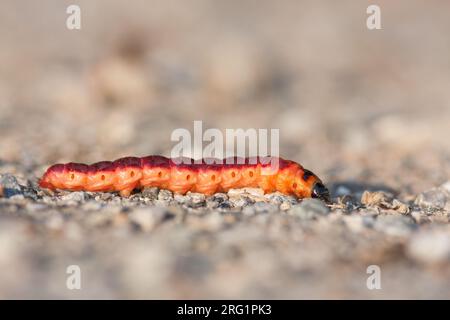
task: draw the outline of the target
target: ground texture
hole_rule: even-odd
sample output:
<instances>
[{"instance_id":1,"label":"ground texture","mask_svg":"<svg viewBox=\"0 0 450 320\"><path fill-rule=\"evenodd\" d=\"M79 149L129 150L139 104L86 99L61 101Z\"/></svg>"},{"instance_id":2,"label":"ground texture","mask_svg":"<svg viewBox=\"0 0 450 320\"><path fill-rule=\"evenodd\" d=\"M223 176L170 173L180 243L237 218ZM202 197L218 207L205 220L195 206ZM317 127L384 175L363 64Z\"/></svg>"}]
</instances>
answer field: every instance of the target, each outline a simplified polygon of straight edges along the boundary
<instances>
[{"instance_id":1,"label":"ground texture","mask_svg":"<svg viewBox=\"0 0 450 320\"><path fill-rule=\"evenodd\" d=\"M226 194L219 194L209 197L193 193L184 196L174 195L168 191L151 188L127 198L108 193L68 192L52 194L38 189L33 181L18 181L12 175L2 175L3 196L0 200L1 219L0 238L0 265L2 269L1 288L7 297L166 298L304 298L397 297L449 297L450 224L450 183L419 195L414 202L402 202L386 192L352 191L344 184L337 187L336 194L343 194L330 207L318 200L309 199L301 201L279 194L263 195L259 189L232 190ZM77 264L82 270L82 290L75 292L66 289L66 267ZM380 266L382 278L380 290L368 290L366 269L371 265Z\"/></svg>"}]
</instances>

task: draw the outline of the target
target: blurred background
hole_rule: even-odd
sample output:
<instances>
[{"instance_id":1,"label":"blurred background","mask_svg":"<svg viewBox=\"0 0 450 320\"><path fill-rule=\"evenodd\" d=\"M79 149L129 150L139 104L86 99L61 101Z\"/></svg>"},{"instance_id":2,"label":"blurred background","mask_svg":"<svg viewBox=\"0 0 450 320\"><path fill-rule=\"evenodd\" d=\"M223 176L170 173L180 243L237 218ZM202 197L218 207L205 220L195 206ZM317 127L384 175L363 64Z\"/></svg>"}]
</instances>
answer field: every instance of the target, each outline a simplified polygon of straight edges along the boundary
<instances>
[{"instance_id":1,"label":"blurred background","mask_svg":"<svg viewBox=\"0 0 450 320\"><path fill-rule=\"evenodd\" d=\"M0 4L0 165L0 173L6 172L35 179L52 163L74 161L89 163L132 155L139 156L158 154L169 156L174 143L169 140L172 130L179 128L193 129L193 120L202 120L205 128L268 128L280 129L280 155L299 162L316 173L330 186L347 182L392 188L402 199L410 200L419 192L444 183L450 177L450 18L450 1L381 0L301 1L228 0L224 1L197 0L181 1L52 0L36 1L2 0ZM81 30L66 29L66 7L75 3L81 7ZM381 6L381 30L368 30L366 9L371 3ZM160 291L156 297L197 297L186 291ZM229 297L238 292L246 298L246 292L230 289L221 296ZM154 245L153 261L158 261L159 248ZM132 291L131 297L141 297L140 292ZM8 263L10 257L6 252L3 256ZM142 280L133 278L137 285Z\"/></svg>"},{"instance_id":2,"label":"blurred background","mask_svg":"<svg viewBox=\"0 0 450 320\"><path fill-rule=\"evenodd\" d=\"M202 120L205 128L280 128L280 155L299 161L330 181L338 179L384 179L402 171L413 170L422 183L431 185L446 180L434 170L449 158L450 78L448 2L439 1L375 1L381 8L382 30L368 30L366 8L374 1L206 1L75 1L81 8L81 30L68 30L66 9L73 1L7 1L2 1L0 16L0 158L4 160L44 166L56 161L72 161L92 162L129 155L168 154L175 143L170 141L170 133L177 128L193 129L193 120ZM409 181L406 174L401 186L416 187L418 181Z\"/></svg>"}]
</instances>

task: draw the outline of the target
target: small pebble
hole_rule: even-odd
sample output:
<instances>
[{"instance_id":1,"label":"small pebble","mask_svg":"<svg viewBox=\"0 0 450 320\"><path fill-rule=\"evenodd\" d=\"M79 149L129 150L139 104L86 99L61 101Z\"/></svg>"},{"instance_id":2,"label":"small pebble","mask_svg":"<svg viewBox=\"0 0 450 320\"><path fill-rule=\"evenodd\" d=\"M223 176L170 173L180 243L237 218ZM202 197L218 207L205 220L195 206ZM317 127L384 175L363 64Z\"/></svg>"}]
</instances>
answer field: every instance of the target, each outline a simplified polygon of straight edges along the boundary
<instances>
[{"instance_id":1,"label":"small pebble","mask_svg":"<svg viewBox=\"0 0 450 320\"><path fill-rule=\"evenodd\" d=\"M242 197L244 198L233 198L231 196L229 201L233 207L238 207L236 208L243 207L250 205L254 203L250 198Z\"/></svg>"},{"instance_id":2,"label":"small pebble","mask_svg":"<svg viewBox=\"0 0 450 320\"><path fill-rule=\"evenodd\" d=\"M198 193L188 193L187 198L188 198L188 202L187 203L189 207L196 208L204 206L206 202L206 197L204 194Z\"/></svg>"},{"instance_id":3,"label":"small pebble","mask_svg":"<svg viewBox=\"0 0 450 320\"><path fill-rule=\"evenodd\" d=\"M285 211L289 210L292 206L290 202L282 202L280 205L280 210Z\"/></svg>"},{"instance_id":4,"label":"small pebble","mask_svg":"<svg viewBox=\"0 0 450 320\"><path fill-rule=\"evenodd\" d=\"M240 199L245 198L249 199L249 202L266 201L268 200L264 197L264 192L262 189L256 188L243 188L241 189L231 189L228 191L228 195L230 199Z\"/></svg>"},{"instance_id":5,"label":"small pebble","mask_svg":"<svg viewBox=\"0 0 450 320\"><path fill-rule=\"evenodd\" d=\"M166 209L159 207L153 207L151 208L138 208L133 210L128 216L130 221L134 223L138 226L145 232L153 230L164 218L166 214Z\"/></svg>"},{"instance_id":6,"label":"small pebble","mask_svg":"<svg viewBox=\"0 0 450 320\"><path fill-rule=\"evenodd\" d=\"M159 190L159 189L155 187L151 187L149 188L145 188L140 192L142 192L142 196L150 199L151 200L155 200L158 198Z\"/></svg>"},{"instance_id":7,"label":"small pebble","mask_svg":"<svg viewBox=\"0 0 450 320\"><path fill-rule=\"evenodd\" d=\"M450 207L450 192L444 187L440 187L438 188L434 188L419 194L415 200L415 204L424 210L432 211L443 210L447 210L447 203Z\"/></svg>"},{"instance_id":8,"label":"small pebble","mask_svg":"<svg viewBox=\"0 0 450 320\"><path fill-rule=\"evenodd\" d=\"M87 200L88 197L86 192L78 191L74 192L70 192L64 195L59 198L60 202L61 202L67 205L73 205L78 204Z\"/></svg>"},{"instance_id":9,"label":"small pebble","mask_svg":"<svg viewBox=\"0 0 450 320\"><path fill-rule=\"evenodd\" d=\"M374 217L373 216L363 215L354 214L350 215L346 215L342 217L343 220L349 229L355 232L362 232L367 229L369 228L373 228L375 221Z\"/></svg>"},{"instance_id":10,"label":"small pebble","mask_svg":"<svg viewBox=\"0 0 450 320\"><path fill-rule=\"evenodd\" d=\"M407 252L409 256L416 260L420 262L433 264L449 262L450 260L450 235L448 232L440 231L434 231L427 230L418 233L412 237L407 247Z\"/></svg>"},{"instance_id":11,"label":"small pebble","mask_svg":"<svg viewBox=\"0 0 450 320\"><path fill-rule=\"evenodd\" d=\"M417 226L412 218L408 216L398 215L394 215L379 215L375 221L374 228L378 231L382 232L391 236L396 236L403 237L408 236L411 232L417 228Z\"/></svg>"},{"instance_id":12,"label":"small pebble","mask_svg":"<svg viewBox=\"0 0 450 320\"><path fill-rule=\"evenodd\" d=\"M277 212L279 207L274 204L267 203L263 202L256 202L253 206L255 209L257 213L264 213Z\"/></svg>"},{"instance_id":13,"label":"small pebble","mask_svg":"<svg viewBox=\"0 0 450 320\"><path fill-rule=\"evenodd\" d=\"M330 210L322 201L315 199L304 199L301 203L292 207L289 211L289 213L302 219L307 220L315 219L321 216L325 216L329 214Z\"/></svg>"},{"instance_id":14,"label":"small pebble","mask_svg":"<svg viewBox=\"0 0 450 320\"><path fill-rule=\"evenodd\" d=\"M351 190L345 186L341 185L336 188L335 195L338 197L349 195L351 195Z\"/></svg>"},{"instance_id":15,"label":"small pebble","mask_svg":"<svg viewBox=\"0 0 450 320\"><path fill-rule=\"evenodd\" d=\"M173 199L173 195L171 191L163 189L161 189L158 194L158 200L165 201L165 202L169 202Z\"/></svg>"},{"instance_id":16,"label":"small pebble","mask_svg":"<svg viewBox=\"0 0 450 320\"><path fill-rule=\"evenodd\" d=\"M448 191L446 192L450 193L450 181L447 181L447 182L441 185L441 187L442 189Z\"/></svg>"},{"instance_id":17,"label":"small pebble","mask_svg":"<svg viewBox=\"0 0 450 320\"><path fill-rule=\"evenodd\" d=\"M46 223L47 228L53 231L59 231L63 228L64 222L64 221L63 217L59 214L55 214L48 219Z\"/></svg>"},{"instance_id":18,"label":"small pebble","mask_svg":"<svg viewBox=\"0 0 450 320\"><path fill-rule=\"evenodd\" d=\"M7 198L14 197L12 196L18 195L22 195L22 189L17 180L13 175L9 174L0 174L0 179L1 195Z\"/></svg>"},{"instance_id":19,"label":"small pebble","mask_svg":"<svg viewBox=\"0 0 450 320\"><path fill-rule=\"evenodd\" d=\"M368 207L378 207L382 209L391 209L403 214L409 213L409 206L405 204L397 199L394 199L393 195L383 192L379 191L375 192L364 191L361 197L361 203Z\"/></svg>"}]
</instances>

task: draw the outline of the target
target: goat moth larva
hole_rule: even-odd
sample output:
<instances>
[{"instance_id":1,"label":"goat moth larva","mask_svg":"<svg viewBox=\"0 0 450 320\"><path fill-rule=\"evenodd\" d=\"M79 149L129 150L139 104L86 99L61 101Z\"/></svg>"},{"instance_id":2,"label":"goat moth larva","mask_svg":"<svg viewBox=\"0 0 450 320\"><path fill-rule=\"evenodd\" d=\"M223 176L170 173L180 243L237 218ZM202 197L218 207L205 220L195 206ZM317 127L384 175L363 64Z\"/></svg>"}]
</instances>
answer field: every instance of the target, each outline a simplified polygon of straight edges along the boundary
<instances>
[{"instance_id":1,"label":"goat moth larva","mask_svg":"<svg viewBox=\"0 0 450 320\"><path fill-rule=\"evenodd\" d=\"M49 167L39 182L41 187L50 189L79 190L101 192L119 191L122 196L129 196L133 190L146 187L156 187L169 190L175 193L184 194L190 191L209 195L219 192L226 192L230 189L235 188L251 187L260 188L266 193L278 191L284 194L293 195L299 198L306 198L311 197L329 201L329 191L315 174L293 161L278 158L278 168L275 172L267 173L267 169L270 164L260 158L246 158L239 162L234 158L231 165L225 159L220 162L209 159L205 159L198 163L184 158L182 162L160 156L148 156L143 158L133 157L120 158L114 161L104 161L88 165L76 163L58 164Z\"/></svg>"}]
</instances>

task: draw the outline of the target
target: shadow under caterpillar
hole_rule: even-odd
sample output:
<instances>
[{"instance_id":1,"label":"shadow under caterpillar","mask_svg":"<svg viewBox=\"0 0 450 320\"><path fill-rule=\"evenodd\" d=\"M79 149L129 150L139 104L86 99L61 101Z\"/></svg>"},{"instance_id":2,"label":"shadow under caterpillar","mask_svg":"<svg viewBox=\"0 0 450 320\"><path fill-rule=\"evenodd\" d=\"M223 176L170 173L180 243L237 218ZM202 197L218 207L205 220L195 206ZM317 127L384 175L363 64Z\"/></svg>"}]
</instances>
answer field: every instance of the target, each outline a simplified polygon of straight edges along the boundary
<instances>
[{"instance_id":1,"label":"shadow under caterpillar","mask_svg":"<svg viewBox=\"0 0 450 320\"><path fill-rule=\"evenodd\" d=\"M89 165L77 163L57 164L49 167L38 183L42 188L53 189L61 189L75 191L79 190L97 192L101 191L106 192L119 191L122 196L129 196L134 189L146 187L156 187L169 190L175 193L184 194L190 191L209 195L219 192L226 192L230 189L248 187L260 188L266 193L278 191L287 195L293 195L299 198L306 198L311 197L329 201L329 191L315 174L293 161L277 158L278 168L273 170L271 163L260 157L254 158L228 158L220 162L214 159L203 159L199 164L188 158L171 159L161 156L147 156L142 158L134 157L127 157L118 159L114 161L104 161Z\"/></svg>"}]
</instances>

